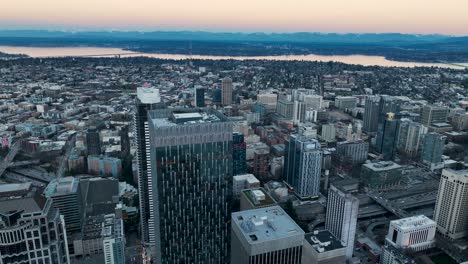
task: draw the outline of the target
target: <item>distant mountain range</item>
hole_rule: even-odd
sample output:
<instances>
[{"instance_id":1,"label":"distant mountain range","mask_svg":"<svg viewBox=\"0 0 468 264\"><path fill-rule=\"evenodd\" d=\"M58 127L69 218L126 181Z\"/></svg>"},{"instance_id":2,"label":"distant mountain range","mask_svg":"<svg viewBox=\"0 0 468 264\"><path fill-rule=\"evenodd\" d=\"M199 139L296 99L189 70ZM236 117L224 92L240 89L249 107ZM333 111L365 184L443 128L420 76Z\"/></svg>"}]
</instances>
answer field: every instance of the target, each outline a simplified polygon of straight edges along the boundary
<instances>
[{"instance_id":1,"label":"distant mountain range","mask_svg":"<svg viewBox=\"0 0 468 264\"><path fill-rule=\"evenodd\" d=\"M84 46L117 47L135 51L176 54L180 53L187 54L190 46L192 54L207 55L226 55L230 56L243 55L247 56L301 54L316 53L314 54L332 55L336 54L343 55L356 54L385 56L390 59L404 61L439 62L468 62L468 36L459 37L435 34L431 35L425 35L390 33L375 34L371 33L360 34L314 33L303 32L293 33L218 33L199 31L162 31L148 32L126 31L80 31L76 32L66 31L30 30L0 30L0 45L27 46Z\"/></svg>"}]
</instances>

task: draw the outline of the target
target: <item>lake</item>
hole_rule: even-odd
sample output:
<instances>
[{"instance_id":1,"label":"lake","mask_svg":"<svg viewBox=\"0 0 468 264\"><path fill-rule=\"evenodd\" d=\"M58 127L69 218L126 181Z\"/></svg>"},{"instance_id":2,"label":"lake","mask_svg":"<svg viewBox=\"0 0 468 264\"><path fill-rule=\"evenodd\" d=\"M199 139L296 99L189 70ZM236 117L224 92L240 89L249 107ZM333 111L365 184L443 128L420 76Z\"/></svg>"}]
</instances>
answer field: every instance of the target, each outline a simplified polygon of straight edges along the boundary
<instances>
[{"instance_id":1,"label":"lake","mask_svg":"<svg viewBox=\"0 0 468 264\"><path fill-rule=\"evenodd\" d=\"M292 55L270 56L217 56L191 55L192 59L221 60L225 59L242 60L265 60L288 61L315 61L328 62L330 61L369 66L400 67L439 67L457 69L464 69L468 64L464 63L451 64L439 63L402 62L389 60L382 56L354 55L320 55L311 54L307 55ZM190 55L178 54L139 53L116 48L94 47L28 47L6 46L0 46L0 52L12 54L25 54L34 58L61 57L66 57L70 56L79 57L115 57L116 54L125 54L120 57L134 57L141 56L162 59L183 60L189 58Z\"/></svg>"}]
</instances>

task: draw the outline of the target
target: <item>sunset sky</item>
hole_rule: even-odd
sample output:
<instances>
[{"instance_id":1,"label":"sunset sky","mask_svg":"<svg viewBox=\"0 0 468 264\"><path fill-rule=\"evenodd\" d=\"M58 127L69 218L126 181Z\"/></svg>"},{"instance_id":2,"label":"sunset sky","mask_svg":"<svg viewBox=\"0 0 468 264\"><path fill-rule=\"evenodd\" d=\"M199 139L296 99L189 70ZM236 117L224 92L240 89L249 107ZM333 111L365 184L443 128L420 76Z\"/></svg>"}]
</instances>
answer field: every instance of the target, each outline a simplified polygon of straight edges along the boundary
<instances>
[{"instance_id":1,"label":"sunset sky","mask_svg":"<svg viewBox=\"0 0 468 264\"><path fill-rule=\"evenodd\" d=\"M438 33L456 35L468 35L468 0L281 0L140 0L1 0L0 9L0 29L104 29L137 30L204 30L208 31L289 32L305 31L314 32L372 32L429 33Z\"/></svg>"}]
</instances>

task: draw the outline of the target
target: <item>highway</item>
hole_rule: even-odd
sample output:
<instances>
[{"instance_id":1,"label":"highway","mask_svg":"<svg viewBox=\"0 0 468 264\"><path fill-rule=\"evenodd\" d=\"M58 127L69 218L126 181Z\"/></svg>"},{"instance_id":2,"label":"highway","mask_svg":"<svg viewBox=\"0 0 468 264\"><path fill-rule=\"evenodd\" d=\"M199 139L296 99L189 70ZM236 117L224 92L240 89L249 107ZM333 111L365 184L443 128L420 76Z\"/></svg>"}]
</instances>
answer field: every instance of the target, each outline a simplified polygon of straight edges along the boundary
<instances>
[{"instance_id":1,"label":"highway","mask_svg":"<svg viewBox=\"0 0 468 264\"><path fill-rule=\"evenodd\" d=\"M9 152L8 153L0 164L0 177L2 176L5 171L11 164L16 155L19 151L21 147L21 141L16 141L10 148Z\"/></svg>"}]
</instances>

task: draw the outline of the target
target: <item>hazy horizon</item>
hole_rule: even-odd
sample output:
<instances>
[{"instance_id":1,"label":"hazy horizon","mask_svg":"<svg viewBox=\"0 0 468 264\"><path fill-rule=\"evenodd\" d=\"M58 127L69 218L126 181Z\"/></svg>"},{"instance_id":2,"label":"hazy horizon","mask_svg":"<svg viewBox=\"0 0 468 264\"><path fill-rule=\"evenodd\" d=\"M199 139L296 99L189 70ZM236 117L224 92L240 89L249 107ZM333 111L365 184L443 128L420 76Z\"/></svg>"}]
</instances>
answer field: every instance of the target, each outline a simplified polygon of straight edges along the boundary
<instances>
[{"instance_id":1,"label":"hazy horizon","mask_svg":"<svg viewBox=\"0 0 468 264\"><path fill-rule=\"evenodd\" d=\"M369 0L358 0L354 1L334 0L323 2L316 2L304 0L279 1L258 0L254 1L240 0L233 2L210 0L191 1L177 0L168 1L150 0L135 0L131 2L124 0L83 0L77 1L45 0L31 2L27 0L9 0L3 4L0 13L0 29L31 29L81 31L86 30L147 31L195 31L252 33L256 32L279 33L309 32L314 33L391 33L414 34L437 34L463 36L468 35L468 17L465 12L468 8L468 2L460 0L435 1L411 0L413 1L397 0L384 2Z\"/></svg>"}]
</instances>

